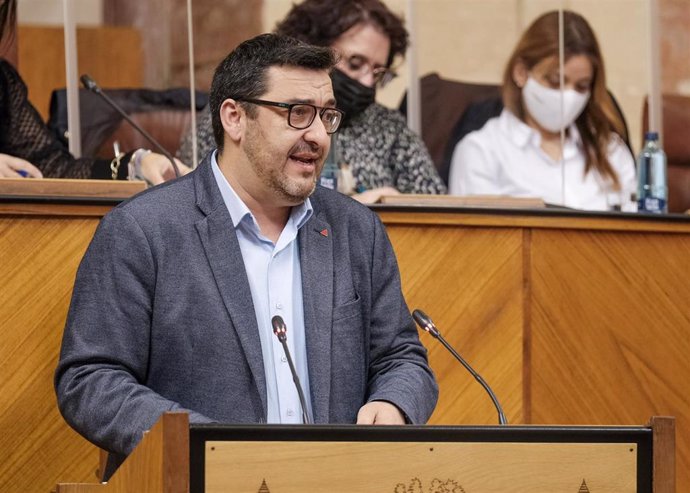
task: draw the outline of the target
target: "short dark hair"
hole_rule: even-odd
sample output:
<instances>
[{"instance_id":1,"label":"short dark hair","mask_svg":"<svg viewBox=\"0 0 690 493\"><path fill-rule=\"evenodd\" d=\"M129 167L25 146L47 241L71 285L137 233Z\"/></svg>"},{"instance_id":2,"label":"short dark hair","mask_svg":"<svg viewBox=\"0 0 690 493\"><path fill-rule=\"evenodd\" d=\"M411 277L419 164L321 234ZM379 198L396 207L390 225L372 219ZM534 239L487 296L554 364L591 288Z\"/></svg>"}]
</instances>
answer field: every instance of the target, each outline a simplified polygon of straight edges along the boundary
<instances>
[{"instance_id":1,"label":"short dark hair","mask_svg":"<svg viewBox=\"0 0 690 493\"><path fill-rule=\"evenodd\" d=\"M256 99L267 91L266 73L269 68L275 66L285 66L330 71L337 61L332 49L309 45L289 36L268 33L260 35L241 43L219 64L215 71L209 96L209 100L214 136L218 149L222 153L224 140L224 131L220 118L219 111L222 104L226 99ZM253 106L247 105L247 113L252 116Z\"/></svg>"},{"instance_id":2,"label":"short dark hair","mask_svg":"<svg viewBox=\"0 0 690 493\"><path fill-rule=\"evenodd\" d=\"M390 67L396 56L404 56L409 42L409 37L401 18L393 13L379 0L306 0L301 3L293 6L285 18L276 25L275 32L297 38L307 43L319 46L330 46L345 32L359 23L371 24L380 29L390 40L391 45L386 65Z\"/></svg>"}]
</instances>

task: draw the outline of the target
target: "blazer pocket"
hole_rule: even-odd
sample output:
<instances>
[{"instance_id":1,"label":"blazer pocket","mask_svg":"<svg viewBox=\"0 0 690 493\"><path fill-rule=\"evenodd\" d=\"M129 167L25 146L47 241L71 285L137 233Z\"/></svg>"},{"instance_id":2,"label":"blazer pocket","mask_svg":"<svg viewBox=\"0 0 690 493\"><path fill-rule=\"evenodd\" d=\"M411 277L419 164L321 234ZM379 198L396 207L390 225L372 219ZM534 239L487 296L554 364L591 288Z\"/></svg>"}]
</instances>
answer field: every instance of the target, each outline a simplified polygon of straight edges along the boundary
<instances>
[{"instance_id":1,"label":"blazer pocket","mask_svg":"<svg viewBox=\"0 0 690 493\"><path fill-rule=\"evenodd\" d=\"M361 314L361 298L357 293L355 299L346 303L346 304L334 307L333 312L333 321L335 322L348 319L349 318Z\"/></svg>"}]
</instances>

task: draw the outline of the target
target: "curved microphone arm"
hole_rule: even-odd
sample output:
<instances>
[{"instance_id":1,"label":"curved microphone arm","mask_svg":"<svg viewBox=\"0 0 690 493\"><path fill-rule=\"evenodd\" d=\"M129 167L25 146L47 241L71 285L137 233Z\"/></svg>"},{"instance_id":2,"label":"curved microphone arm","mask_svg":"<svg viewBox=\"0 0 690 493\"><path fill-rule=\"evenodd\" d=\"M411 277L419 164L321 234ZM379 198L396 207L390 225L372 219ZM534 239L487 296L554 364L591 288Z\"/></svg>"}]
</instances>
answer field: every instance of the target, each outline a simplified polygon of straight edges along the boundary
<instances>
[{"instance_id":1,"label":"curved microphone arm","mask_svg":"<svg viewBox=\"0 0 690 493\"><path fill-rule=\"evenodd\" d=\"M497 398L491 388L484 380L444 338L429 316L419 309L415 309L412 313L413 318L419 327L432 335L435 339L439 340L444 347L454 356L481 385L489 395L498 413L499 424L503 425L507 424L507 420L500 404Z\"/></svg>"},{"instance_id":2,"label":"curved microphone arm","mask_svg":"<svg viewBox=\"0 0 690 493\"><path fill-rule=\"evenodd\" d=\"M162 154L169 160L173 168L176 178L180 178L180 173L177 165L171 154L152 136L145 130L135 122L131 118L124 110L107 95L89 75L83 74L80 78L80 80L86 89L98 95L114 109L133 127L143 136Z\"/></svg>"}]
</instances>

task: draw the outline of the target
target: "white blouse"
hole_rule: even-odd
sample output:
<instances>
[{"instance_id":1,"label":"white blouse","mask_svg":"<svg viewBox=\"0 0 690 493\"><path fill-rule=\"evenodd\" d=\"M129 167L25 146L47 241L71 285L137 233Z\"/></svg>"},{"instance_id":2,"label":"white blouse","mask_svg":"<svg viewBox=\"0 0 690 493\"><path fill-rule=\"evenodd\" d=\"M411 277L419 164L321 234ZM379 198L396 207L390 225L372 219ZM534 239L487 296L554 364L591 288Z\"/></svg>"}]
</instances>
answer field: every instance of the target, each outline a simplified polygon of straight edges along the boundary
<instances>
[{"instance_id":1,"label":"white blouse","mask_svg":"<svg viewBox=\"0 0 690 493\"><path fill-rule=\"evenodd\" d=\"M449 181L449 193L456 195L501 195L517 197L540 197L547 203L588 210L610 210L619 205L628 210L631 194L636 188L634 159L620 137L615 134L609 146L608 158L621 183L621 190L614 190L611 180L606 179L593 169L585 175L585 158L579 133L575 125L568 128L563 151L563 161L551 159L540 147L541 135L508 110L504 109L499 117L492 118L480 130L469 133L458 144L453 153Z\"/></svg>"}]
</instances>

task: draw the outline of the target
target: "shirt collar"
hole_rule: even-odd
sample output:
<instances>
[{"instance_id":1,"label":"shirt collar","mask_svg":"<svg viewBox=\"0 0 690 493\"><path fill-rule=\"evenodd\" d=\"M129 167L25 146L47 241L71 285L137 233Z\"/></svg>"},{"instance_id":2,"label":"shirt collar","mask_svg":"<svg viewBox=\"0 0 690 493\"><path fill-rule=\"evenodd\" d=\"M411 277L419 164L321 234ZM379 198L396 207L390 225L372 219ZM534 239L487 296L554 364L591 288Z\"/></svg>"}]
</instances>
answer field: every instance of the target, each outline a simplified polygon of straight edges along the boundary
<instances>
[{"instance_id":1,"label":"shirt collar","mask_svg":"<svg viewBox=\"0 0 690 493\"><path fill-rule=\"evenodd\" d=\"M541 136L538 131L528 125L506 108L504 108L500 116L500 128L517 147L524 148L528 146L539 147L541 142ZM581 137L576 125L572 124L568 128L565 134L564 151L564 158L568 159L578 154L581 146Z\"/></svg>"},{"instance_id":2,"label":"shirt collar","mask_svg":"<svg viewBox=\"0 0 690 493\"><path fill-rule=\"evenodd\" d=\"M230 214L234 227L237 228L242 221L249 221L254 224L258 232L258 226L253 215L250 210L233 189L220 169L216 158L217 154L217 150L212 152L211 161L212 170L225 204ZM313 208L310 200L308 197L303 203L292 207L289 220L293 222L297 229L301 228L309 219L313 213Z\"/></svg>"}]
</instances>

